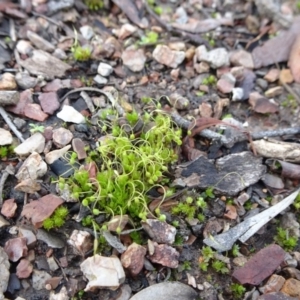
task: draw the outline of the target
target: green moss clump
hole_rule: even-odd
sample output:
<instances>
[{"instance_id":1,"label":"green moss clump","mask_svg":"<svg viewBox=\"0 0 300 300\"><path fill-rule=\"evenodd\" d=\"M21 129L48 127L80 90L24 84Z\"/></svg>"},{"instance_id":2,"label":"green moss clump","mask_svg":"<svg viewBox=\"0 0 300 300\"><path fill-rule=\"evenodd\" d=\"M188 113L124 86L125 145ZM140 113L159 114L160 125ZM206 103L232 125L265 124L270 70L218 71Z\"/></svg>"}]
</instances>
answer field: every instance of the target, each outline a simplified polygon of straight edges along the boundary
<instances>
[{"instance_id":1,"label":"green moss clump","mask_svg":"<svg viewBox=\"0 0 300 300\"><path fill-rule=\"evenodd\" d=\"M80 46L76 46L75 48L74 46L73 53L74 59L78 61L86 61L90 59L91 57L91 50L88 48L84 48Z\"/></svg>"},{"instance_id":2,"label":"green moss clump","mask_svg":"<svg viewBox=\"0 0 300 300\"><path fill-rule=\"evenodd\" d=\"M68 210L66 207L62 206L61 206L57 208L51 216L43 221L43 227L47 230L49 230L53 228L58 228L62 226L65 222L66 218L68 214Z\"/></svg>"},{"instance_id":3,"label":"green moss clump","mask_svg":"<svg viewBox=\"0 0 300 300\"><path fill-rule=\"evenodd\" d=\"M148 208L149 199L147 193L154 187L162 187L168 183L169 179L165 174L168 169L168 165L177 161L177 150L176 146L181 145L181 140L182 130L175 127L170 117L161 111L156 111L150 114L146 113L141 119L136 112L127 115L127 125L119 126L117 119L115 123L102 125L102 132L107 131L106 135L101 139L98 148L87 158L85 167L75 170L74 176L68 179L60 179L59 186L61 190L67 185L73 198L81 201L82 205L89 208L92 215L96 216L102 213L107 213L111 215L121 214L129 214L132 219L145 219L150 212ZM132 129L139 120L144 123L143 129L138 134L134 133ZM96 165L97 171L92 178L89 170L92 165ZM156 210L157 217L163 220L165 215L161 215L159 209Z\"/></svg>"},{"instance_id":4,"label":"green moss clump","mask_svg":"<svg viewBox=\"0 0 300 300\"><path fill-rule=\"evenodd\" d=\"M89 9L90 10L96 11L102 9L104 6L104 4L103 0L84 0L84 2L87 6Z\"/></svg>"}]
</instances>

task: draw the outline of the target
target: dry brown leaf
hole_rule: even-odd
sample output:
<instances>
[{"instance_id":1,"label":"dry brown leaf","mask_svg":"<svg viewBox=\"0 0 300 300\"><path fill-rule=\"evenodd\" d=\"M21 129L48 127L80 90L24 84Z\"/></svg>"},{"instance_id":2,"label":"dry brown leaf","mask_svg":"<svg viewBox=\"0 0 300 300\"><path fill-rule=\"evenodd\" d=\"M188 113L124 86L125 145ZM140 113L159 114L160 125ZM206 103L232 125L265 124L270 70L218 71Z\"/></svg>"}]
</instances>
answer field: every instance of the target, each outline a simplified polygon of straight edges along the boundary
<instances>
[{"instance_id":1,"label":"dry brown leaf","mask_svg":"<svg viewBox=\"0 0 300 300\"><path fill-rule=\"evenodd\" d=\"M291 50L288 62L288 66L289 66L295 82L300 83L300 35L298 35L295 42L294 43Z\"/></svg>"},{"instance_id":2,"label":"dry brown leaf","mask_svg":"<svg viewBox=\"0 0 300 300\"><path fill-rule=\"evenodd\" d=\"M178 24L176 23L172 24L173 27L181 30L193 33L202 33L210 31L216 28L221 25L229 26L233 26L233 20L228 18L222 18L220 19L207 19L198 21L194 20L191 20L191 22L186 24Z\"/></svg>"},{"instance_id":3,"label":"dry brown leaf","mask_svg":"<svg viewBox=\"0 0 300 300\"><path fill-rule=\"evenodd\" d=\"M63 203L63 201L60 197L50 194L36 200L33 201L28 204L24 205L23 210L21 214L21 216L25 216L28 220L31 220L32 224L37 228L43 227L42 226L43 221L52 215L55 209Z\"/></svg>"}]
</instances>

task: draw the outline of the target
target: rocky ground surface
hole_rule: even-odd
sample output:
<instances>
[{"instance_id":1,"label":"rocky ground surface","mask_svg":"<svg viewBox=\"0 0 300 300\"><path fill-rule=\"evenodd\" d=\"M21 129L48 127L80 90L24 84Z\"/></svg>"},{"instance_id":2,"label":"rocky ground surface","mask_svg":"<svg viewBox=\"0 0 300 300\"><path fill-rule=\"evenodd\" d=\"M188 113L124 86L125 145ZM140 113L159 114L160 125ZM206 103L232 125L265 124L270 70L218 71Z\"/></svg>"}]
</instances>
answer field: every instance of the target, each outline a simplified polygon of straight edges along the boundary
<instances>
[{"instance_id":1,"label":"rocky ground surface","mask_svg":"<svg viewBox=\"0 0 300 300\"><path fill-rule=\"evenodd\" d=\"M178 0L167 1L141 0L29 0L11 1L0 0L0 242L0 299L116 299L120 300L175 299L224 299L279 300L300 299L300 226L299 222L300 134L300 1Z\"/></svg>"}]
</instances>

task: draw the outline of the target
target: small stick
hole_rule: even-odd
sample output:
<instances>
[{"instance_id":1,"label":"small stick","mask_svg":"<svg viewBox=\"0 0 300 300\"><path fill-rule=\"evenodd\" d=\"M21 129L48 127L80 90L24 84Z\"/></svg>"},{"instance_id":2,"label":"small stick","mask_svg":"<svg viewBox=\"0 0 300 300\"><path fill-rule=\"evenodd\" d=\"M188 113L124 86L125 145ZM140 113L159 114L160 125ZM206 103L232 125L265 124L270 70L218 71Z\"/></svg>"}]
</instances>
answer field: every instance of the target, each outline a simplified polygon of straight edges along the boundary
<instances>
[{"instance_id":1,"label":"small stick","mask_svg":"<svg viewBox=\"0 0 300 300\"><path fill-rule=\"evenodd\" d=\"M0 106L0 114L9 127L22 142L24 142L25 141L22 135L18 130L14 124L12 122L3 108L3 107Z\"/></svg>"},{"instance_id":2,"label":"small stick","mask_svg":"<svg viewBox=\"0 0 300 300\"><path fill-rule=\"evenodd\" d=\"M2 196L4 185L9 175L13 175L15 170L14 169L14 168L11 164L9 165L5 168L6 169L2 171L2 174L0 182L0 207L2 207L3 201L3 196Z\"/></svg>"}]
</instances>

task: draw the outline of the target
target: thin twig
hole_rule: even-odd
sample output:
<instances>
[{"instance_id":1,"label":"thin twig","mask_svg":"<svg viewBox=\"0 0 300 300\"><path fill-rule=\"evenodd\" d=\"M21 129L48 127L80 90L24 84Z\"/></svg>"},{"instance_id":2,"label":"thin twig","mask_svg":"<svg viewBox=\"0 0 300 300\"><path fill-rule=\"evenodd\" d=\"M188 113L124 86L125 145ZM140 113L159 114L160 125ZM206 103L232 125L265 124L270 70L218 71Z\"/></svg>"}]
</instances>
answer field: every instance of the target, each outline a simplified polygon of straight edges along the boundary
<instances>
[{"instance_id":1,"label":"thin twig","mask_svg":"<svg viewBox=\"0 0 300 300\"><path fill-rule=\"evenodd\" d=\"M3 201L3 196L2 196L4 185L9 175L13 175L15 171L13 166L11 164L9 165L5 168L6 169L2 171L2 174L0 182L0 207L2 207Z\"/></svg>"},{"instance_id":2,"label":"thin twig","mask_svg":"<svg viewBox=\"0 0 300 300\"><path fill-rule=\"evenodd\" d=\"M100 89L92 87L80 87L82 88L77 88L68 92L61 98L60 97L60 102L61 102L67 98L70 95L74 93L85 91L87 91L99 93L105 96L111 103L116 109L118 112L119 116L123 116L125 112L124 111L123 109L117 102L113 97L111 93L107 93L103 91Z\"/></svg>"},{"instance_id":3,"label":"thin twig","mask_svg":"<svg viewBox=\"0 0 300 300\"><path fill-rule=\"evenodd\" d=\"M22 142L24 142L25 141L22 135L18 130L14 124L12 122L3 108L3 107L0 106L0 114L9 127Z\"/></svg>"},{"instance_id":4,"label":"thin twig","mask_svg":"<svg viewBox=\"0 0 300 300\"><path fill-rule=\"evenodd\" d=\"M221 144L228 148L232 147L234 143L241 141L249 140L247 134L237 136L230 139L218 133L208 129L205 129L198 133L199 136L214 140L220 140ZM285 135L293 135L300 134L300 127L292 127L288 128L280 129L276 130L264 131L253 133L250 132L250 137L254 140L270 137L277 137ZM171 113L171 116L174 122L180 127L187 130L189 129L192 123L182 117L178 114L174 113Z\"/></svg>"}]
</instances>

